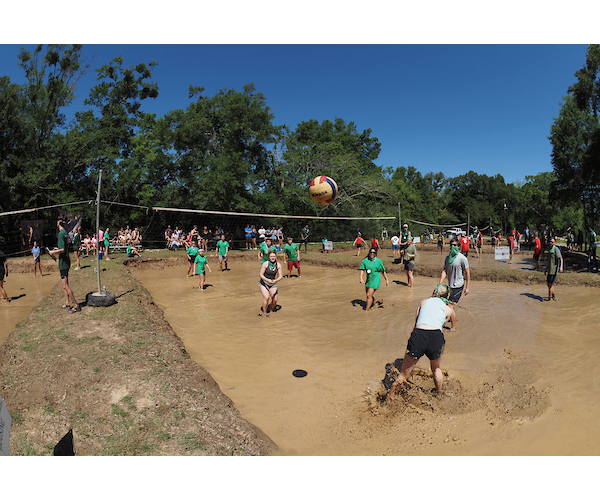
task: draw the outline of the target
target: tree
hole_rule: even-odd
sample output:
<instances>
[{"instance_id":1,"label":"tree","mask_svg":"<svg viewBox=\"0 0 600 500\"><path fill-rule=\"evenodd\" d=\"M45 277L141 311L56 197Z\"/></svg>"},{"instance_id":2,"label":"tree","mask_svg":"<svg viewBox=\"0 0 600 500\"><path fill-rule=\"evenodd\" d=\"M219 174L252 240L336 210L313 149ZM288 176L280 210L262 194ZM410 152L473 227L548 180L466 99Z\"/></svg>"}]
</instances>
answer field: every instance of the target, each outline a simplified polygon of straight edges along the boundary
<instances>
[{"instance_id":1,"label":"tree","mask_svg":"<svg viewBox=\"0 0 600 500\"><path fill-rule=\"evenodd\" d=\"M600 122L598 114L600 103L600 45L590 45L588 48L585 66L575 73L577 79L574 85L569 88L569 93L564 99L559 115L552 126L550 139L552 144L552 162L556 179L554 187L559 198L565 204L580 198L586 218L594 224L600 197Z\"/></svg>"},{"instance_id":2,"label":"tree","mask_svg":"<svg viewBox=\"0 0 600 500\"><path fill-rule=\"evenodd\" d=\"M197 99L184 110L175 110L157 121L163 147L171 149L174 169L169 174L169 190L172 202L199 209L235 211L256 209L256 197L265 189L271 164L269 149L279 128L272 124L273 117L264 95L257 92L253 84L245 85L243 92L227 89L222 90L212 98L203 97L201 87L190 87L190 97Z\"/></svg>"}]
</instances>

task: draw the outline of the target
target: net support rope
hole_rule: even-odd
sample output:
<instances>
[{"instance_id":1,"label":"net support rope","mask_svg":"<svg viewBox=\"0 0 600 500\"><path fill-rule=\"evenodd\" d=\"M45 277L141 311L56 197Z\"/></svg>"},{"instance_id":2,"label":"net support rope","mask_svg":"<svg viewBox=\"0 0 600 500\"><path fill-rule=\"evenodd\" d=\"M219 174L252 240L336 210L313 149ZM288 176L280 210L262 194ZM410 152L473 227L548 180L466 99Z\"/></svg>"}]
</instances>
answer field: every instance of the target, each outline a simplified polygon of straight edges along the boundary
<instances>
[{"instance_id":1,"label":"net support rope","mask_svg":"<svg viewBox=\"0 0 600 500\"><path fill-rule=\"evenodd\" d=\"M280 218L329 220L369 220L396 219L395 216L363 217L337 217L307 216L284 215L268 214L246 213L214 211L191 209L165 208L163 207L153 207L152 210L157 211L167 211L180 212L195 213L217 215L233 215L240 216L261 217Z\"/></svg>"},{"instance_id":2,"label":"net support rope","mask_svg":"<svg viewBox=\"0 0 600 500\"><path fill-rule=\"evenodd\" d=\"M331 220L392 220L397 218L394 216L360 217L328 217L304 215L305 216L289 215L264 214L217 211L212 211L193 209L185 209L162 207L152 207L129 204L111 201L107 201L101 200L100 203L111 205L118 205L146 209L151 209L154 211L163 211L180 212L195 213L217 215L228 215L258 217L283 218ZM95 203L95 200L86 200L86 201L67 203L8 212L0 213L0 216L5 216L42 210L53 208L87 203L90 204Z\"/></svg>"}]
</instances>

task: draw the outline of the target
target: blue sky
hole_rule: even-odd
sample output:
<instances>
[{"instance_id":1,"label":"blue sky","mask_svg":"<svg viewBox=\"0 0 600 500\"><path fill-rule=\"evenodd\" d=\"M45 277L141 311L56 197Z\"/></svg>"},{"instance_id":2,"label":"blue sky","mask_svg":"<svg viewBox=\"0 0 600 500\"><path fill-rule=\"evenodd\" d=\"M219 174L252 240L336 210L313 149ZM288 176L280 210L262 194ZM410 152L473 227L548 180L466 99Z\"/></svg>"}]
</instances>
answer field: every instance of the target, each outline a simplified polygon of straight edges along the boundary
<instances>
[{"instance_id":1,"label":"blue sky","mask_svg":"<svg viewBox=\"0 0 600 500\"><path fill-rule=\"evenodd\" d=\"M153 70L153 79L158 83L160 95L154 102L147 102L145 110L159 115L188 105L187 89L190 85L203 86L208 97L225 87L241 91L245 84L253 82L257 91L264 94L277 123L294 127L302 121L342 118L347 122L354 122L359 130L370 128L383 145L377 164L386 167L413 166L422 173L442 171L449 178L471 171L492 176L500 173L507 182L524 181L526 176L552 170L550 159L551 148L548 138L553 120L558 114L561 100L574 80L574 73L585 64L586 45L562 44L345 44L266 44L261 45L165 44L84 44L84 57L94 59L88 75L79 82L79 98L69 111L80 109L96 77L94 70L120 54L127 66L155 60L160 64ZM17 65L18 44L2 44L0 48L0 74L10 76L13 81L24 82L23 72Z\"/></svg>"}]
</instances>

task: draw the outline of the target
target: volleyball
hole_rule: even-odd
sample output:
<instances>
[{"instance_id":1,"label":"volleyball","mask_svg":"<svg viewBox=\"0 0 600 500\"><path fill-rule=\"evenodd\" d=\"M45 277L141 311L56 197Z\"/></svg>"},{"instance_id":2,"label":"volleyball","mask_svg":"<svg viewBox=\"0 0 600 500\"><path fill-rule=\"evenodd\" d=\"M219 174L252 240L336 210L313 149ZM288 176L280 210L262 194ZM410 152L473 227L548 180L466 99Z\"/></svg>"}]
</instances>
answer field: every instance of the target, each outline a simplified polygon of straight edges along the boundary
<instances>
[{"instance_id":1,"label":"volleyball","mask_svg":"<svg viewBox=\"0 0 600 500\"><path fill-rule=\"evenodd\" d=\"M309 193L312 200L319 205L327 205L334 201L338 192L338 188L336 182L328 176L320 176L313 179L310 184Z\"/></svg>"}]
</instances>

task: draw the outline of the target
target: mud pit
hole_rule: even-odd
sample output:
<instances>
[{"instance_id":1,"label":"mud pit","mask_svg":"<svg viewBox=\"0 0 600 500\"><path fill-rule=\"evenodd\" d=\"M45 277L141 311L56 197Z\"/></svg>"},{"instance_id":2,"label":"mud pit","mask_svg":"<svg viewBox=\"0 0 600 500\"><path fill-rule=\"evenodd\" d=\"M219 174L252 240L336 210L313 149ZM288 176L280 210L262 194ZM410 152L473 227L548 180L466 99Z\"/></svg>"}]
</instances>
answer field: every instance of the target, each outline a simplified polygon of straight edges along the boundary
<instances>
[{"instance_id":1,"label":"mud pit","mask_svg":"<svg viewBox=\"0 0 600 500\"><path fill-rule=\"evenodd\" d=\"M600 413L599 378L595 362L600 350L595 339L600 318L597 288L557 288L558 302L544 302L546 287L472 281L470 294L462 299L457 332L446 331L446 348L442 365L446 375L444 395L432 395L433 382L427 373L428 361L423 357L416 366L421 369L402 398L387 406L376 401L386 374L386 366L403 356L418 302L430 294L438 280L417 276L414 290L405 287L405 273L390 273L390 286L375 293L384 306L366 313L364 308L364 287L358 283L358 271L326 268L303 263L301 278L284 279L279 286L281 310L266 317L257 316L262 302L258 286L258 261L230 260L231 271L220 273L215 258L208 258L214 273L207 275L207 289L200 292L196 278L185 278L186 266L131 270L150 292L194 360L207 369L245 418L262 429L288 455L584 455L597 453L600 437L595 421ZM309 372L305 378L295 378L291 373L298 368ZM444 257L427 255L430 260Z\"/></svg>"}]
</instances>

